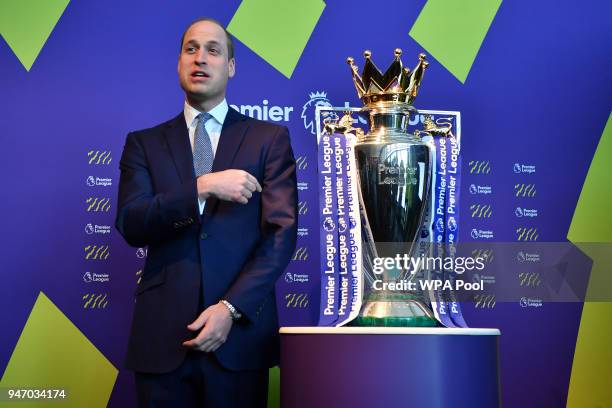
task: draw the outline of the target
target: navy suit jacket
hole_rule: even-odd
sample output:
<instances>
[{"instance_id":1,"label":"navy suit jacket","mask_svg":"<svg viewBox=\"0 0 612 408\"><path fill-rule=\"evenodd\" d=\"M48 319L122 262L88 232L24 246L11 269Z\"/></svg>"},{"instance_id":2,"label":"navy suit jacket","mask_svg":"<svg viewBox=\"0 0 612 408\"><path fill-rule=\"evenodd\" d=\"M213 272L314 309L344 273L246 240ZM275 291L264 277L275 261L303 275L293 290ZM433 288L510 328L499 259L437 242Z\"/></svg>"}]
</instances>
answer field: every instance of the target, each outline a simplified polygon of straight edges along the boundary
<instances>
[{"instance_id":1,"label":"navy suit jacket","mask_svg":"<svg viewBox=\"0 0 612 408\"><path fill-rule=\"evenodd\" d=\"M171 120L152 128L128 134L122 155L116 227L129 245L137 247L149 246L141 281L137 288L133 320L126 361L127 368L140 372L163 373L178 368L188 351L181 343L196 336L186 327L207 307L225 298L243 314L243 318L233 324L226 342L214 353L221 364L228 369L237 370L266 368L278 363L278 323L274 290L275 282L286 266L295 248L297 223L297 200L295 162L287 128L247 117L230 108L223 125L213 165L213 172L229 169L242 169L257 178L262 187L262 193L255 192L247 205L207 198L204 214L200 217L192 152L183 113Z\"/></svg>"}]
</instances>

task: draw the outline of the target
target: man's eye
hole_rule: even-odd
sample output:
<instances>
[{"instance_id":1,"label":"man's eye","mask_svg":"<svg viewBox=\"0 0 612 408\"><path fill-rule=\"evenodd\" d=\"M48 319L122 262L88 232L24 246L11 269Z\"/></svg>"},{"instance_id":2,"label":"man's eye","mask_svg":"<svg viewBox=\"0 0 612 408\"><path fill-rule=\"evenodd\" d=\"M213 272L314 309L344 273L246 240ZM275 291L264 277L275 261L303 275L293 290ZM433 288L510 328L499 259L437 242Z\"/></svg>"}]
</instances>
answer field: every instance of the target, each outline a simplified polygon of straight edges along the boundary
<instances>
[{"instance_id":1,"label":"man's eye","mask_svg":"<svg viewBox=\"0 0 612 408\"><path fill-rule=\"evenodd\" d=\"M210 53L215 55L219 53L219 51L215 48L211 48L209 51Z\"/></svg>"},{"instance_id":2,"label":"man's eye","mask_svg":"<svg viewBox=\"0 0 612 408\"><path fill-rule=\"evenodd\" d=\"M193 53L195 51L195 47L188 47L187 49L186 47L186 52L191 53Z\"/></svg>"}]
</instances>

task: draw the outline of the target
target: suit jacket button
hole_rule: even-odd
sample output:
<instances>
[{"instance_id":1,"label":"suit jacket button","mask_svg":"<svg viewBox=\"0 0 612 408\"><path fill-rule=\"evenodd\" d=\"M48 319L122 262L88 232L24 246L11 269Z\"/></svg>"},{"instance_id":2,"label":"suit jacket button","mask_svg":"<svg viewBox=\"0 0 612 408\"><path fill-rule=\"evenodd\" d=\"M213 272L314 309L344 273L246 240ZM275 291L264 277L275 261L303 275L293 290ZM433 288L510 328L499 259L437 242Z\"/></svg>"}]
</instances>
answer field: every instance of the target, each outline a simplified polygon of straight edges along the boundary
<instances>
[{"instance_id":1,"label":"suit jacket button","mask_svg":"<svg viewBox=\"0 0 612 408\"><path fill-rule=\"evenodd\" d=\"M200 236L202 240L204 240L208 238L208 237L207 233L203 232Z\"/></svg>"},{"instance_id":2,"label":"suit jacket button","mask_svg":"<svg viewBox=\"0 0 612 408\"><path fill-rule=\"evenodd\" d=\"M188 224L192 224L194 222L193 218L189 217L187 220Z\"/></svg>"},{"instance_id":3,"label":"suit jacket button","mask_svg":"<svg viewBox=\"0 0 612 408\"><path fill-rule=\"evenodd\" d=\"M177 222L174 222L173 224L174 228L179 228L180 226L181 225Z\"/></svg>"}]
</instances>

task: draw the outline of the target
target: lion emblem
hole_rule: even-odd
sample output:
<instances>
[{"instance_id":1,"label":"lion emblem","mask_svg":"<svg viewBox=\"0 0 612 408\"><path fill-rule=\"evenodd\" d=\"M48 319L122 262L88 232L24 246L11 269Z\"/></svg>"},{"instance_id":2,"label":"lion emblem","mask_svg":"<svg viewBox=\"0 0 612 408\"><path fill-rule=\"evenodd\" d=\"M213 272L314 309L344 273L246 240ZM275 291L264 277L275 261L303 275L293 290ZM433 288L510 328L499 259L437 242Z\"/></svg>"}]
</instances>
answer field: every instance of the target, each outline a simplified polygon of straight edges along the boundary
<instances>
[{"instance_id":1,"label":"lion emblem","mask_svg":"<svg viewBox=\"0 0 612 408\"><path fill-rule=\"evenodd\" d=\"M315 121L316 106L333 107L327 96L326 92L314 92L309 94L309 100L303 106L301 114L303 121L305 129L309 131L312 135L316 134Z\"/></svg>"},{"instance_id":2,"label":"lion emblem","mask_svg":"<svg viewBox=\"0 0 612 408\"><path fill-rule=\"evenodd\" d=\"M452 123L449 121L453 118L447 117L443 118L439 118L434 121L430 115L424 115L423 119L424 129L423 131L416 131L419 136L421 133L432 136L441 136L445 137L456 138L452 132Z\"/></svg>"},{"instance_id":3,"label":"lion emblem","mask_svg":"<svg viewBox=\"0 0 612 408\"><path fill-rule=\"evenodd\" d=\"M343 134L355 133L359 138L365 134L361 128L354 128L352 125L354 120L353 119L350 111L345 111L345 113L338 121L337 117L327 117L323 120L324 128L323 133L326 134L342 133Z\"/></svg>"}]
</instances>

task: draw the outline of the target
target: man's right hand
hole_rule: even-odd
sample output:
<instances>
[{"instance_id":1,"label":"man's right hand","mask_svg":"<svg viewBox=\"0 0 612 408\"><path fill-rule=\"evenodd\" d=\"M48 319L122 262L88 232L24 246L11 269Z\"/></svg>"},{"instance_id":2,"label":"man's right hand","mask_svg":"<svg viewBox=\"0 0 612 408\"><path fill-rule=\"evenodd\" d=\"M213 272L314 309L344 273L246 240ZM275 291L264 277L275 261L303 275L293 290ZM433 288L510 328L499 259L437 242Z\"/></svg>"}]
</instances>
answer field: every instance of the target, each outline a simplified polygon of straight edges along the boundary
<instances>
[{"instance_id":1,"label":"man's right hand","mask_svg":"<svg viewBox=\"0 0 612 408\"><path fill-rule=\"evenodd\" d=\"M209 173L201 176L197 178L197 184L198 194L201 199L205 199L211 196L215 197L221 200L236 202L243 204L247 204L254 191L261 192L262 188L257 179L246 171L234 169L229 169L224 171Z\"/></svg>"}]
</instances>

